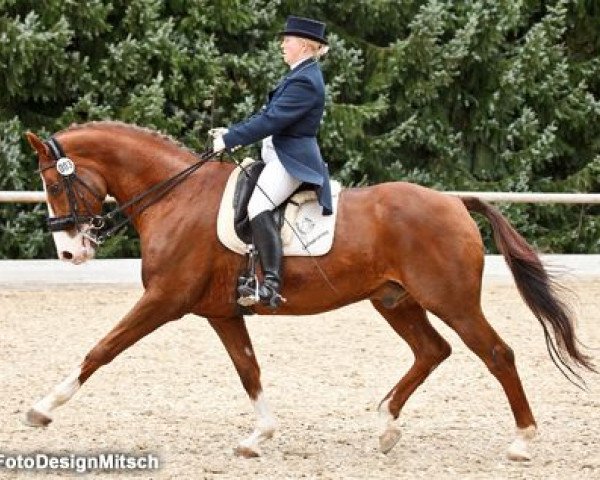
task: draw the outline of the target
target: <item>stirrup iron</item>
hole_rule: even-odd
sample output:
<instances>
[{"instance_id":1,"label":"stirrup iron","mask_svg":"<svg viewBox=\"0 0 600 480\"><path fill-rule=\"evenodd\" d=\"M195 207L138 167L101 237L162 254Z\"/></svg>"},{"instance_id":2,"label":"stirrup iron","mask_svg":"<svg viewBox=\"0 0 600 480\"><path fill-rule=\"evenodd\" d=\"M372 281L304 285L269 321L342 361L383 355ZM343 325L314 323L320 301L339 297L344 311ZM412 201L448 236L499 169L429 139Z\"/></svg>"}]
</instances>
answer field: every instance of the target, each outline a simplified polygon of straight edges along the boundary
<instances>
[{"instance_id":1,"label":"stirrup iron","mask_svg":"<svg viewBox=\"0 0 600 480\"><path fill-rule=\"evenodd\" d=\"M246 272L238 277L237 290L238 297L236 302L240 305L246 307L252 306L260 302L258 277L256 273L256 260L259 252L251 244L248 248L248 263Z\"/></svg>"},{"instance_id":2,"label":"stirrup iron","mask_svg":"<svg viewBox=\"0 0 600 480\"><path fill-rule=\"evenodd\" d=\"M238 285L237 290L238 296L237 303L242 306L247 307L252 306L260 302L259 293L259 285L257 276L252 277L240 277L238 280Z\"/></svg>"}]
</instances>

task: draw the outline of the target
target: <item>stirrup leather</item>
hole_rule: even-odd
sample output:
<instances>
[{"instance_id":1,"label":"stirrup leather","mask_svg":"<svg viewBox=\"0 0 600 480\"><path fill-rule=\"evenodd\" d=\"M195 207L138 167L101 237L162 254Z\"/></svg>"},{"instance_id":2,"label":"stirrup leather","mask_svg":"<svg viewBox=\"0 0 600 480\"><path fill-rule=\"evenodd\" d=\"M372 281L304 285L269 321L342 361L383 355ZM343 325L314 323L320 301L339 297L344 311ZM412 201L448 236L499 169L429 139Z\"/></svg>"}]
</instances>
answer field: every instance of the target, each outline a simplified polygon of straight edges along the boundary
<instances>
[{"instance_id":1,"label":"stirrup leather","mask_svg":"<svg viewBox=\"0 0 600 480\"><path fill-rule=\"evenodd\" d=\"M242 306L247 307L254 305L260 301L259 292L259 286L258 277L256 273L256 264L258 253L254 246L255 245L249 245L247 251L247 266L246 271L241 274L238 278L237 285L237 303Z\"/></svg>"}]
</instances>

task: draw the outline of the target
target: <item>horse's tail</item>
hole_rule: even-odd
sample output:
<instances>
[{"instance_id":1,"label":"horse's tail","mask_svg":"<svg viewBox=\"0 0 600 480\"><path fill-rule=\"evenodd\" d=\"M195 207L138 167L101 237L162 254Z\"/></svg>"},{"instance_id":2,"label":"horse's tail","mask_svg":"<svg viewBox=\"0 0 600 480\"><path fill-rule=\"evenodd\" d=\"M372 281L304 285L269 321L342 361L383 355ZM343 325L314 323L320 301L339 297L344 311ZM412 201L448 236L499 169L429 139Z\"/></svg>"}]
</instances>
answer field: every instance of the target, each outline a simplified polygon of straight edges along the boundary
<instances>
[{"instance_id":1,"label":"horse's tail","mask_svg":"<svg viewBox=\"0 0 600 480\"><path fill-rule=\"evenodd\" d=\"M511 271L521 296L539 321L543 329L549 354L558 369L568 377L557 362L559 362L576 377L581 380L580 376L575 373L569 365L570 362L595 372L595 368L590 357L580 351L574 328L573 314L568 305L561 297L565 290L545 269L537 253L511 225L498 209L475 197L461 198L467 210L484 215L491 224L496 245ZM548 326L553 332L558 348L550 336Z\"/></svg>"}]
</instances>

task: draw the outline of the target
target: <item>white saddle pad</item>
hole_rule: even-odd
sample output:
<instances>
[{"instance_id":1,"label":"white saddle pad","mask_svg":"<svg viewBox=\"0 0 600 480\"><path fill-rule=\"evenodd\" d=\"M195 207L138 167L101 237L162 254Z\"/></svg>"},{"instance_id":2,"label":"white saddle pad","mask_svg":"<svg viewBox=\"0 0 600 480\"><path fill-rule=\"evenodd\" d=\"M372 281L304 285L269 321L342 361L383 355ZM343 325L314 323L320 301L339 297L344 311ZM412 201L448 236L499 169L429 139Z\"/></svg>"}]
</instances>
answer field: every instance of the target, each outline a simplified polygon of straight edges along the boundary
<instances>
[{"instance_id":1,"label":"white saddle pad","mask_svg":"<svg viewBox=\"0 0 600 480\"><path fill-rule=\"evenodd\" d=\"M322 215L322 207L318 205L315 191L303 191L296 194L291 198L296 205L289 202L286 208L284 224L281 232L284 256L320 256L326 254L331 248L333 242L335 225L337 214L337 206L341 189L340 183L336 181L331 181L331 186L334 214L327 216ZM248 250L248 246L237 236L234 226L234 217L233 198L238 177L243 172L238 166L231 174L226 185L222 198L218 215L217 226L218 238L223 245L236 253L245 254ZM254 160L247 158L241 163L245 167Z\"/></svg>"}]
</instances>

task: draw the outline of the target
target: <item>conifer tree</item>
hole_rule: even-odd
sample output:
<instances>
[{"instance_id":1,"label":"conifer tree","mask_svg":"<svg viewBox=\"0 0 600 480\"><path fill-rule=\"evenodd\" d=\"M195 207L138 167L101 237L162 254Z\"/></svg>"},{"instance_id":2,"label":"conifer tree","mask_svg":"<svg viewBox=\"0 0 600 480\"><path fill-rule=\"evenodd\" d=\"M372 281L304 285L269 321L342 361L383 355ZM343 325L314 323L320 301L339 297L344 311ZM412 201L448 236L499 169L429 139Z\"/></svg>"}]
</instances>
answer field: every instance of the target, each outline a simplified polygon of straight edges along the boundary
<instances>
[{"instance_id":1,"label":"conifer tree","mask_svg":"<svg viewBox=\"0 0 600 480\"><path fill-rule=\"evenodd\" d=\"M327 106L319 140L332 174L348 186L402 179L445 190L600 192L600 5L592 0L477 0L457 3L438 0L374 1L364 0L90 0L82 3L59 0L0 0L0 190L41 189L33 155L22 136L28 128L45 137L75 122L103 119L120 120L158 129L199 150L205 148L208 129L238 121L260 108L286 68L280 58L279 33L289 13L326 20L331 50L322 62L327 85ZM501 207L527 239L546 252L600 253L600 224L598 206L508 205ZM44 226L45 206L0 204L0 258L53 257L53 246ZM107 256L129 256L139 254L132 231L99 251ZM257 154L256 147L239 154Z\"/></svg>"}]
</instances>

